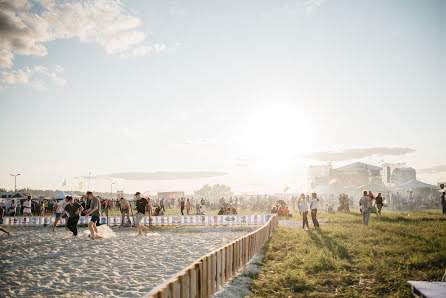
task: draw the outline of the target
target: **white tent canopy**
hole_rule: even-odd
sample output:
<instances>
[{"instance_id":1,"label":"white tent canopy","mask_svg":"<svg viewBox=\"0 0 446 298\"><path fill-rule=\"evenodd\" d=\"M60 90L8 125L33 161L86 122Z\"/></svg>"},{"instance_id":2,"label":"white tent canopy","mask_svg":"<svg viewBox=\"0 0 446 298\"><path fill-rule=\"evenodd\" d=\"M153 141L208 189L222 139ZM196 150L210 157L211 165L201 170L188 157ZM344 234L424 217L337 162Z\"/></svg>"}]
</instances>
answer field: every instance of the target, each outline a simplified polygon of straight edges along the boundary
<instances>
[{"instance_id":1,"label":"white tent canopy","mask_svg":"<svg viewBox=\"0 0 446 298\"><path fill-rule=\"evenodd\" d=\"M435 189L439 188L435 185L428 184L420 181L418 180L413 180L398 186L398 188L403 189L414 189L425 188Z\"/></svg>"},{"instance_id":2,"label":"white tent canopy","mask_svg":"<svg viewBox=\"0 0 446 298\"><path fill-rule=\"evenodd\" d=\"M52 198L57 200L64 199L66 198L67 194L63 192L61 192L54 194L52 197Z\"/></svg>"},{"instance_id":3,"label":"white tent canopy","mask_svg":"<svg viewBox=\"0 0 446 298\"><path fill-rule=\"evenodd\" d=\"M70 192L65 195L70 196L74 198L75 199L80 199L83 197L75 194L76 193Z\"/></svg>"}]
</instances>

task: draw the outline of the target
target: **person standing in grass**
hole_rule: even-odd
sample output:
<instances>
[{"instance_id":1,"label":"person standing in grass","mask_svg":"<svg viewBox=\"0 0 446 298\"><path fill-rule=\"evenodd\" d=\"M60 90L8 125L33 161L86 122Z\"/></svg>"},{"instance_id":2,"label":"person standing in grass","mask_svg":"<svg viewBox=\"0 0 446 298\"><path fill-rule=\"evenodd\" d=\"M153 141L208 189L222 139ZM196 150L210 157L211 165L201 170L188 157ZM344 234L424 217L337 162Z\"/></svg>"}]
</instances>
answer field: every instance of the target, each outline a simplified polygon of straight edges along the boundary
<instances>
[{"instance_id":1,"label":"person standing in grass","mask_svg":"<svg viewBox=\"0 0 446 298\"><path fill-rule=\"evenodd\" d=\"M377 209L377 216L381 216L381 212L383 205L383 199L381 193L378 193L377 198L376 196L375 201Z\"/></svg>"},{"instance_id":2,"label":"person standing in grass","mask_svg":"<svg viewBox=\"0 0 446 298\"><path fill-rule=\"evenodd\" d=\"M362 215L363 219L363 224L367 226L368 226L370 215L371 214L372 202L371 198L368 195L368 193L365 189L363 192L363 196L361 197L359 202Z\"/></svg>"},{"instance_id":3,"label":"person standing in grass","mask_svg":"<svg viewBox=\"0 0 446 298\"><path fill-rule=\"evenodd\" d=\"M319 224L317 220L317 216L318 204L319 200L317 197L316 193L312 193L311 196L310 204L312 220L315 227L315 228L319 228Z\"/></svg>"},{"instance_id":4,"label":"person standing in grass","mask_svg":"<svg viewBox=\"0 0 446 298\"><path fill-rule=\"evenodd\" d=\"M441 197L442 209L442 214L446 214L446 195L444 187L445 187L444 184L440 184L441 191L442 193Z\"/></svg>"},{"instance_id":5,"label":"person standing in grass","mask_svg":"<svg viewBox=\"0 0 446 298\"><path fill-rule=\"evenodd\" d=\"M299 202L300 200L300 210L302 214L303 218L303 224L302 228L306 230L310 229L309 228L308 219L307 217L308 213L308 202L306 198L305 199L305 194L301 194L300 197ZM305 225L307 226L305 229Z\"/></svg>"}]
</instances>

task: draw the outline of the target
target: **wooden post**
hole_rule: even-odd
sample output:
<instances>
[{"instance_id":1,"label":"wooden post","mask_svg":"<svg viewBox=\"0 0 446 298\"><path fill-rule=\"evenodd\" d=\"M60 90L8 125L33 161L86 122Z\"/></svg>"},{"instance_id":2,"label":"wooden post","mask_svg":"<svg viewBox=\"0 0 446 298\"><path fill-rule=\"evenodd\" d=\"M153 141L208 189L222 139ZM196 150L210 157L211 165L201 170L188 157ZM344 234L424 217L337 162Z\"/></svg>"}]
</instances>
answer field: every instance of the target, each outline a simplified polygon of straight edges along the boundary
<instances>
[{"instance_id":1,"label":"wooden post","mask_svg":"<svg viewBox=\"0 0 446 298\"><path fill-rule=\"evenodd\" d=\"M217 251L215 255L216 257L216 290L217 292L220 288L221 284L221 250Z\"/></svg>"},{"instance_id":2,"label":"wooden post","mask_svg":"<svg viewBox=\"0 0 446 298\"><path fill-rule=\"evenodd\" d=\"M221 250L221 288L225 284L227 280L226 277L226 247L223 247Z\"/></svg>"},{"instance_id":3,"label":"wooden post","mask_svg":"<svg viewBox=\"0 0 446 298\"><path fill-rule=\"evenodd\" d=\"M173 282L170 285L171 298L172 297L180 297L180 284L178 278L175 278Z\"/></svg>"},{"instance_id":4,"label":"wooden post","mask_svg":"<svg viewBox=\"0 0 446 298\"><path fill-rule=\"evenodd\" d=\"M183 298L189 298L189 278L188 271L185 271L179 275L180 291L180 297Z\"/></svg>"},{"instance_id":5,"label":"wooden post","mask_svg":"<svg viewBox=\"0 0 446 298\"><path fill-rule=\"evenodd\" d=\"M232 278L233 274L233 243L231 243L228 247L228 281Z\"/></svg>"},{"instance_id":6,"label":"wooden post","mask_svg":"<svg viewBox=\"0 0 446 298\"><path fill-rule=\"evenodd\" d=\"M206 298L208 297L207 292L207 258L205 257L203 257L201 262L200 265L200 287L199 289L201 298Z\"/></svg>"},{"instance_id":7,"label":"wooden post","mask_svg":"<svg viewBox=\"0 0 446 298\"><path fill-rule=\"evenodd\" d=\"M189 297L192 298L198 298L197 291L197 273L199 270L199 265L200 264L196 263L191 266L192 267L188 270L189 272Z\"/></svg>"},{"instance_id":8,"label":"wooden post","mask_svg":"<svg viewBox=\"0 0 446 298\"><path fill-rule=\"evenodd\" d=\"M211 255L208 255L207 258L207 296L205 297L209 297L213 294L212 285L212 260Z\"/></svg>"}]
</instances>

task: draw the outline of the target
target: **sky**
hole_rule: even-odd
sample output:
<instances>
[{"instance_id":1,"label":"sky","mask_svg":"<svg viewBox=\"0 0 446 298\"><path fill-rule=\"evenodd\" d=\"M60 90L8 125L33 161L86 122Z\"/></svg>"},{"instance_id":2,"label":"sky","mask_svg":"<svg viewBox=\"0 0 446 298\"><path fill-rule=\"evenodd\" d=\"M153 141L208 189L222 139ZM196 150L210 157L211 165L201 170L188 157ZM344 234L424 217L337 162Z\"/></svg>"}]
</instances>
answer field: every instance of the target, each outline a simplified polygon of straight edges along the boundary
<instances>
[{"instance_id":1,"label":"sky","mask_svg":"<svg viewBox=\"0 0 446 298\"><path fill-rule=\"evenodd\" d=\"M92 0L88 1L16 0L0 0L0 187L14 188L12 173L19 173L17 187L77 190L86 190L90 173L90 189L100 191L116 190L150 192L181 190L190 193L206 184L222 183L231 186L235 193L280 193L287 185L292 192L305 190L307 165L332 163L335 167L358 161L378 165L382 162L404 162L418 170L418 179L430 183L446 180L446 1L385 0L219 1Z\"/></svg>"}]
</instances>

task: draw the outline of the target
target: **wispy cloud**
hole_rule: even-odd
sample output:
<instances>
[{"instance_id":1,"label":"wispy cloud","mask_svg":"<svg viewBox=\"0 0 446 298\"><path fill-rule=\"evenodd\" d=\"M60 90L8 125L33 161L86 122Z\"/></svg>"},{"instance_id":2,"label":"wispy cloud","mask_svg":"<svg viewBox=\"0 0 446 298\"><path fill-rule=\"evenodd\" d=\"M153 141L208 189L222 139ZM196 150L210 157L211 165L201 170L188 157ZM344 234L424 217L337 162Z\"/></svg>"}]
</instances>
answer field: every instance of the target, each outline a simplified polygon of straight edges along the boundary
<instances>
[{"instance_id":1,"label":"wispy cloud","mask_svg":"<svg viewBox=\"0 0 446 298\"><path fill-rule=\"evenodd\" d=\"M206 178L222 176L227 175L227 172L211 171L194 171L182 172L160 171L155 172L123 172L100 175L100 177L130 180L176 180L189 179Z\"/></svg>"},{"instance_id":2,"label":"wispy cloud","mask_svg":"<svg viewBox=\"0 0 446 298\"><path fill-rule=\"evenodd\" d=\"M446 171L446 165L438 165L440 166L435 166L428 168L421 169L417 170L417 173L422 174L430 174L445 173Z\"/></svg>"},{"instance_id":3,"label":"wispy cloud","mask_svg":"<svg viewBox=\"0 0 446 298\"><path fill-rule=\"evenodd\" d=\"M308 153L303 156L307 158L318 161L341 161L364 158L372 156L398 156L407 154L412 153L416 151L415 149L400 147L373 147L369 148L356 148L346 149L338 151L324 151Z\"/></svg>"},{"instance_id":4,"label":"wispy cloud","mask_svg":"<svg viewBox=\"0 0 446 298\"><path fill-rule=\"evenodd\" d=\"M66 80L59 76L54 72L50 71L47 67L41 66L34 66L33 68L27 67L20 69L7 71L3 70L0 70L0 81L4 83L9 85L16 84L28 85L35 89L39 91L43 91L47 89L47 83L53 84L59 86L63 86L66 84Z\"/></svg>"}]
</instances>

